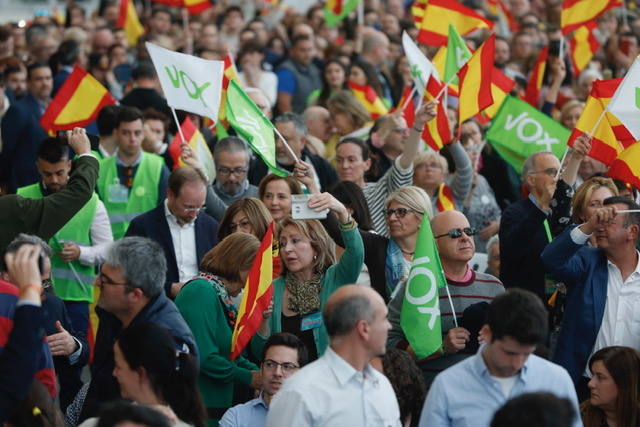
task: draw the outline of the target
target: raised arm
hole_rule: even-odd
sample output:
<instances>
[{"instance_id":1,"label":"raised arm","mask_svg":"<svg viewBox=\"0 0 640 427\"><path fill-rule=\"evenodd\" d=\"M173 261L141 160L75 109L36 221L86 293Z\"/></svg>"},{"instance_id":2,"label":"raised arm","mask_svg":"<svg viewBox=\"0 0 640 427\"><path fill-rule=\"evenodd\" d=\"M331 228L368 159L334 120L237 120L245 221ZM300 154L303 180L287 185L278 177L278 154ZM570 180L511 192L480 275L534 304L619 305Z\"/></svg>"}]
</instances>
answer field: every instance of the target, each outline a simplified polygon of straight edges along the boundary
<instances>
[{"instance_id":1,"label":"raised arm","mask_svg":"<svg viewBox=\"0 0 640 427\"><path fill-rule=\"evenodd\" d=\"M399 166L403 169L408 169L412 166L419 149L421 141L421 137L425 124L436 117L437 107L437 101L431 101L424 104L416 113L414 123L410 131L409 137L406 140L403 153L399 157Z\"/></svg>"}]
</instances>

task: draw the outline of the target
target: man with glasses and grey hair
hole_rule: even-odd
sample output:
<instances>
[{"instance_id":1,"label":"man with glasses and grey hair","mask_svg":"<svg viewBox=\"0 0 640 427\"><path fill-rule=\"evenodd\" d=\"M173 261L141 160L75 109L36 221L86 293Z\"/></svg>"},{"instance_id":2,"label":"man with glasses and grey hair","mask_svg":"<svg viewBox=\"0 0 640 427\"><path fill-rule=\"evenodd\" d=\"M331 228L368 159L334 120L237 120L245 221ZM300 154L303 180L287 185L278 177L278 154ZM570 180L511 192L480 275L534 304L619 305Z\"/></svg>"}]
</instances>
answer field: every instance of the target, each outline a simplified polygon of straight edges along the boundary
<instances>
[{"instance_id":1,"label":"man with glasses and grey hair","mask_svg":"<svg viewBox=\"0 0 640 427\"><path fill-rule=\"evenodd\" d=\"M100 321L97 333L93 363L91 367L91 382L87 391L79 421L97 415L100 404L120 397L119 386L112 374L115 365L113 349L113 344L122 330L134 324L145 322L154 323L168 330L173 336L177 346L176 350L189 352L197 358L198 354L193 335L173 302L166 297L163 287L167 265L162 247L151 239L140 237L125 237L112 244L95 282L100 289L100 295L97 303L96 312Z\"/></svg>"},{"instance_id":2,"label":"man with glasses and grey hair","mask_svg":"<svg viewBox=\"0 0 640 427\"><path fill-rule=\"evenodd\" d=\"M545 300L545 269L540 258L541 253L545 247L553 238L551 216L560 215L559 208L565 209L565 205L555 206L553 202L558 180L558 172L560 168L560 163L557 157L550 151L540 151L529 156L523 165L522 176L525 185L529 193L527 197L509 205L502 213L499 232L500 246L500 277L507 288L517 287L529 290L538 295L541 299Z\"/></svg>"},{"instance_id":3,"label":"man with glasses and grey hair","mask_svg":"<svg viewBox=\"0 0 640 427\"><path fill-rule=\"evenodd\" d=\"M423 373L428 388L438 373L474 354L478 348L478 333L483 324L489 302L504 291L504 287L498 279L488 274L474 271L469 264L475 253L475 246L473 237L477 231L471 227L465 215L458 211L448 210L436 214L431 221L431 225L443 270L447 281L447 287L439 289L442 332L444 336L442 347L432 354L416 362ZM400 315L406 288L406 281L402 281L396 288L389 304L389 318L392 328L389 334L388 346L401 349L416 357L401 327ZM452 298L448 298L447 288Z\"/></svg>"},{"instance_id":4,"label":"man with glasses and grey hair","mask_svg":"<svg viewBox=\"0 0 640 427\"><path fill-rule=\"evenodd\" d=\"M175 298L185 282L197 275L199 263L204 256L217 242L218 222L202 211L204 206L208 182L201 170L189 166L178 168L171 172L168 181L167 198L156 207L133 219L127 231L127 236L138 236L151 238L162 246L167 263L167 271L165 281L165 291L170 298Z\"/></svg>"}]
</instances>

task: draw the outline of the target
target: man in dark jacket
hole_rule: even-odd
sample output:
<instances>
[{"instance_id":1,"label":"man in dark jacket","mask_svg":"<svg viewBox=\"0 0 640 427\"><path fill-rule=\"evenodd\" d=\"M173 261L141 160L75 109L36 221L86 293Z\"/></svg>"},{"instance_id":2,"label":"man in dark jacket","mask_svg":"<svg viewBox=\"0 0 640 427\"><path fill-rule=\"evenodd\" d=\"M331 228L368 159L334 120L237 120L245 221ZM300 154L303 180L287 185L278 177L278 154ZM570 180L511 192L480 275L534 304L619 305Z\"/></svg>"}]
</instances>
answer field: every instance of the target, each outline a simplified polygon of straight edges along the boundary
<instances>
[{"instance_id":1,"label":"man in dark jacket","mask_svg":"<svg viewBox=\"0 0 640 427\"><path fill-rule=\"evenodd\" d=\"M93 363L91 371L92 377L80 417L80 421L97 415L100 404L120 397L118 384L112 374L114 367L114 359L113 346L122 330L136 323L149 322L155 323L171 332L180 351L188 351L196 357L198 356L195 340L189 328L173 303L165 296L163 285L165 281L166 263L162 247L153 240L140 237L126 237L117 241L113 244L96 280L96 284L101 290L96 310L100 320L97 336Z\"/></svg>"}]
</instances>

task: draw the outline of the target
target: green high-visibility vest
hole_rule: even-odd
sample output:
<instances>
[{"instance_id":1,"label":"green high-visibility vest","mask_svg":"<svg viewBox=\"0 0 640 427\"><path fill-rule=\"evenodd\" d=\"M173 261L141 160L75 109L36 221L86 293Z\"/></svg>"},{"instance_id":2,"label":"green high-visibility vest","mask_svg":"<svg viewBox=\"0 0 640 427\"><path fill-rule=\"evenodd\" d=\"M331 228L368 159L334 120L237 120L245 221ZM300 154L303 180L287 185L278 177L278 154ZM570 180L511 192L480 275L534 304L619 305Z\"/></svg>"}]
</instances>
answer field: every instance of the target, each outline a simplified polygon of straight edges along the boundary
<instances>
[{"instance_id":1,"label":"green high-visibility vest","mask_svg":"<svg viewBox=\"0 0 640 427\"><path fill-rule=\"evenodd\" d=\"M92 246L90 231L97 210L98 196L94 193L91 198L55 236L49 240L49 244L52 248L54 253L51 259L51 277L56 295L66 301L82 301L93 302L94 296L93 284L95 277L95 267L84 265L77 260L70 262L63 261L58 255L62 248L63 242L73 242L80 246ZM27 198L39 199L43 197L40 182L32 185L19 188L17 194Z\"/></svg>"},{"instance_id":2,"label":"green high-visibility vest","mask_svg":"<svg viewBox=\"0 0 640 427\"><path fill-rule=\"evenodd\" d=\"M125 234L132 219L139 215L156 207L158 202L158 187L164 161L160 156L143 152L141 161L137 168L132 185L125 197L121 198L115 196L122 187L118 175L116 160L117 156L106 158L100 161L100 172L97 184L97 191L106 208L111 225L114 240L122 238Z\"/></svg>"}]
</instances>

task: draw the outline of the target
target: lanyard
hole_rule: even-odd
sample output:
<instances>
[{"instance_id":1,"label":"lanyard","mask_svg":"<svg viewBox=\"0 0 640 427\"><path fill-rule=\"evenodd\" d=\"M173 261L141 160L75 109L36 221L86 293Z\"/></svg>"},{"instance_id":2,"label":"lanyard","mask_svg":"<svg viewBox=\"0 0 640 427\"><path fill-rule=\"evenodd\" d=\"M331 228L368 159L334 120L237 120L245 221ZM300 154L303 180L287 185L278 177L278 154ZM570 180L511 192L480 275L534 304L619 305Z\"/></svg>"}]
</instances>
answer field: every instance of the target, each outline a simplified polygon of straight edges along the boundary
<instances>
[{"instance_id":1,"label":"lanyard","mask_svg":"<svg viewBox=\"0 0 640 427\"><path fill-rule=\"evenodd\" d=\"M543 222L548 241L551 243L553 239L550 229L550 227L547 219L545 219L544 222Z\"/></svg>"}]
</instances>

